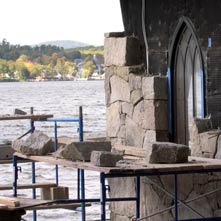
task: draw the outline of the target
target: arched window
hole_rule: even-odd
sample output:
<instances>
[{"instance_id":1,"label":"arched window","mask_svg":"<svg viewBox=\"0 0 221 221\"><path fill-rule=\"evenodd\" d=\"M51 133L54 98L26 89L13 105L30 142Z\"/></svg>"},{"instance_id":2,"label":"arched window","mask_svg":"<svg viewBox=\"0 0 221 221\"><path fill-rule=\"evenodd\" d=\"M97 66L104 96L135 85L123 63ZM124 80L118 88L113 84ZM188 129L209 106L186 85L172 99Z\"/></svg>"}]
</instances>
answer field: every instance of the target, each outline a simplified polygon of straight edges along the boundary
<instances>
[{"instance_id":1,"label":"arched window","mask_svg":"<svg viewBox=\"0 0 221 221\"><path fill-rule=\"evenodd\" d=\"M193 118L203 118L205 114L204 111L204 80L203 61L200 48L192 24L189 19L183 17L180 22L175 32L173 42L170 53L170 81L171 88L169 93L171 97L170 101L171 113L170 125L173 141L184 144L189 144L189 132L191 127L191 123Z\"/></svg>"}]
</instances>

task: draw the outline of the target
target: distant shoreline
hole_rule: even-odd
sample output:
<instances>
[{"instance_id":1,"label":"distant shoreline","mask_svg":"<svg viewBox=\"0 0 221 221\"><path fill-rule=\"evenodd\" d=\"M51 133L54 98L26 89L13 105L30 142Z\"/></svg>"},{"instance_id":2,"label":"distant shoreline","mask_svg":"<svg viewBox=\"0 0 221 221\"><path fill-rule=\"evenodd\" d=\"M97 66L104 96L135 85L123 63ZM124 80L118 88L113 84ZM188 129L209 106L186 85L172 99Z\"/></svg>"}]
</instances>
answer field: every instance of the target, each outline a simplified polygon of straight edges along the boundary
<instances>
[{"instance_id":1,"label":"distant shoreline","mask_svg":"<svg viewBox=\"0 0 221 221\"><path fill-rule=\"evenodd\" d=\"M105 79L80 79L70 80L66 79L62 80L57 80L53 79L53 80L46 79L44 80L37 81L35 80L28 80L24 81L14 80L0 80L0 83L8 83L23 82L58 82L62 81L60 82L65 81L102 81Z\"/></svg>"},{"instance_id":2,"label":"distant shoreline","mask_svg":"<svg viewBox=\"0 0 221 221\"><path fill-rule=\"evenodd\" d=\"M0 80L0 83L15 82L21 82L19 80L11 79L3 79L5 80Z\"/></svg>"}]
</instances>

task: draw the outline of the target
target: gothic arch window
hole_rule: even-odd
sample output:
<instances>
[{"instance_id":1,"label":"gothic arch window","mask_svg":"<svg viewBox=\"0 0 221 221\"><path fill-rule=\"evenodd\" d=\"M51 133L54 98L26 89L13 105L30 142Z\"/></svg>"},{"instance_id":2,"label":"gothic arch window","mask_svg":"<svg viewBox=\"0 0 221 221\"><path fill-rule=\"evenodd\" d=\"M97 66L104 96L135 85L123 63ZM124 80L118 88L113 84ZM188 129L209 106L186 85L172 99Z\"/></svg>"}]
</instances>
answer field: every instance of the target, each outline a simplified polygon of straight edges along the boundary
<instances>
[{"instance_id":1,"label":"gothic arch window","mask_svg":"<svg viewBox=\"0 0 221 221\"><path fill-rule=\"evenodd\" d=\"M171 89L170 93L171 97L170 101L171 111L172 113L170 121L171 124L173 141L184 144L189 144L189 135L191 124L193 118L203 118L205 114L204 111L204 80L203 61L201 52L195 32L192 24L189 19L183 17L180 22L175 32L173 42L170 53L170 70L171 78L169 78L171 82Z\"/></svg>"}]
</instances>

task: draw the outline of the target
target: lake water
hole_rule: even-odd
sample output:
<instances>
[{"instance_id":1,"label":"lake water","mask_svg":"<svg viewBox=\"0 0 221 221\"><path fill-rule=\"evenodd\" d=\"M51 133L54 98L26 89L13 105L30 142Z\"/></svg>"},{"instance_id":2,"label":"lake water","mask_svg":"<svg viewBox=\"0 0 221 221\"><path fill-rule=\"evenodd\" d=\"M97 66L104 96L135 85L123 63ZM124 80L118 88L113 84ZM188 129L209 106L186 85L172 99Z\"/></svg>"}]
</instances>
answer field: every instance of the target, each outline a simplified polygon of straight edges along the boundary
<instances>
[{"instance_id":1,"label":"lake water","mask_svg":"<svg viewBox=\"0 0 221 221\"><path fill-rule=\"evenodd\" d=\"M105 104L104 81L60 81L56 82L36 82L0 83L0 114L13 114L14 109L19 108L29 113L30 107L34 107L35 114L54 114L55 117L72 117L77 116L79 106L83 106L84 126L84 133L85 137L90 137L105 136L106 123L105 118ZM18 120L16 121L0 121L0 140L11 140L15 139L26 132L29 128L29 120ZM38 221L45 221L60 220L65 221L73 220L76 221L81 220L81 215L78 211L63 210L57 209L55 210L44 210L38 211ZM70 197L76 197L76 171L72 169L63 167L59 169L59 181L60 185L69 187L69 193ZM86 196L97 198L99 195L99 174L95 172L85 171ZM36 182L53 182L55 177L54 170L54 166L43 163L36 163ZM58 136L63 136L76 137L77 126L76 123L58 123ZM1 184L10 184L12 181L12 165L0 165L0 176ZM31 183L31 169L30 164L20 164L22 167L22 171L19 175L18 183ZM35 122L36 130L42 131L53 137L53 123L47 122ZM87 215L86 220L94 220L99 219L100 208L99 204L96 204L86 209ZM18 190L19 196L31 196L31 190ZM24 218L26 220L32 220L32 215L29 211ZM12 191L2 191L1 194L12 194ZM40 194L38 189L37 194Z\"/></svg>"}]
</instances>

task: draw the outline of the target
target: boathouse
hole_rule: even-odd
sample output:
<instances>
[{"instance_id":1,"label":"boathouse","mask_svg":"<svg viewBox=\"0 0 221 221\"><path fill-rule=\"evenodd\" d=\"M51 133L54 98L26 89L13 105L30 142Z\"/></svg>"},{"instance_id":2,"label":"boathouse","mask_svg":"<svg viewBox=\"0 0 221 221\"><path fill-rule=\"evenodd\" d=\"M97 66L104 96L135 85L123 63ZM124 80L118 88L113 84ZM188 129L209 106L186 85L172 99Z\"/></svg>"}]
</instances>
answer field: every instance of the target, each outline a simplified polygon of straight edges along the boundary
<instances>
[{"instance_id":1,"label":"boathouse","mask_svg":"<svg viewBox=\"0 0 221 221\"><path fill-rule=\"evenodd\" d=\"M105 82L107 117L107 136L111 139L112 143L138 147L147 150L153 142L162 142L167 141L188 145L191 149L192 155L211 158L221 158L220 150L221 144L219 128L221 123L221 1L217 0L125 0L120 1L125 32L119 33L106 33L105 38L105 54L106 76ZM189 174L180 176L178 181L180 190L177 198L186 201L190 200L216 188L221 186L220 175L211 172L211 174L197 175ZM155 209L160 210L173 205L173 200L143 177L141 181L141 217L152 213ZM220 216L221 201L220 194L216 194L200 198L190 204L199 214L193 212L184 207L179 207L179 217L184 219L191 218L208 217ZM122 221L129 221L133 217L134 203L111 203L111 220ZM132 178L121 178L114 180L110 180L111 196L118 196L122 194L127 195L134 191L136 181ZM162 177L151 178L170 193L173 185L170 177ZM153 221L172 220L174 216L172 209L147 219Z\"/></svg>"}]
</instances>

